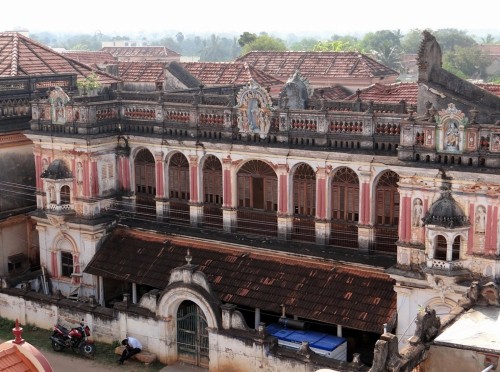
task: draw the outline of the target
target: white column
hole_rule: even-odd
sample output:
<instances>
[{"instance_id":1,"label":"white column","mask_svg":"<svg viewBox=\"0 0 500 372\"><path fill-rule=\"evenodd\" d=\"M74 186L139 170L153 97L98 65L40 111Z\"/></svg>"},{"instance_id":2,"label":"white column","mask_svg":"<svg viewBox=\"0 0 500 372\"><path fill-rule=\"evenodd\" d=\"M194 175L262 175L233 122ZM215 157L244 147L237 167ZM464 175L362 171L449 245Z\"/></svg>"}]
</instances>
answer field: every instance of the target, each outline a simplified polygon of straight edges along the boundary
<instances>
[{"instance_id":1,"label":"white column","mask_svg":"<svg viewBox=\"0 0 500 372\"><path fill-rule=\"evenodd\" d=\"M105 306L104 291L103 278L104 277L100 276L98 278L98 290L99 304L104 307Z\"/></svg>"},{"instance_id":2,"label":"white column","mask_svg":"<svg viewBox=\"0 0 500 372\"><path fill-rule=\"evenodd\" d=\"M135 304L137 303L137 285L136 283L132 283L132 303Z\"/></svg>"},{"instance_id":3,"label":"white column","mask_svg":"<svg viewBox=\"0 0 500 372\"><path fill-rule=\"evenodd\" d=\"M260 323L260 308L256 308L255 311L255 327L254 327L257 331Z\"/></svg>"}]
</instances>

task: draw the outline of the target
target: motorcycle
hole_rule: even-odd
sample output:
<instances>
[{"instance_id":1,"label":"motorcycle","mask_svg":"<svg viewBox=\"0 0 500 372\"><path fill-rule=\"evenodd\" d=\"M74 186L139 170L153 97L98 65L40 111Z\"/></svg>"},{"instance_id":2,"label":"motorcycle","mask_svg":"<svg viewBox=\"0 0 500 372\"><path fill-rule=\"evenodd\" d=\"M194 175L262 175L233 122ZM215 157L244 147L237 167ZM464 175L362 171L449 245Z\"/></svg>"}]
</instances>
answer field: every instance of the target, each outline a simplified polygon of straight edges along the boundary
<instances>
[{"instance_id":1,"label":"motorcycle","mask_svg":"<svg viewBox=\"0 0 500 372\"><path fill-rule=\"evenodd\" d=\"M89 340L90 334L90 328L84 324L83 319L79 326L69 329L60 324L56 324L52 335L50 339L52 343L52 347L54 351L59 352L67 348L78 352L87 358L93 358L95 354L96 348L93 341Z\"/></svg>"}]
</instances>

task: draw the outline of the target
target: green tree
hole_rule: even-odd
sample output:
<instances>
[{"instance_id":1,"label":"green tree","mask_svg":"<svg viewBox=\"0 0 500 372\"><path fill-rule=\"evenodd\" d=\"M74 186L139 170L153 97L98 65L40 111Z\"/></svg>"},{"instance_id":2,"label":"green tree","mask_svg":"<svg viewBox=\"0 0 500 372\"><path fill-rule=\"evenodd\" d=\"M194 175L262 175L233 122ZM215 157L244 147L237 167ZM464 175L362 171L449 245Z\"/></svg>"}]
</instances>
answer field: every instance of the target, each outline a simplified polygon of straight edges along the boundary
<instances>
[{"instance_id":1,"label":"green tree","mask_svg":"<svg viewBox=\"0 0 500 372\"><path fill-rule=\"evenodd\" d=\"M304 38L299 41L295 42L290 45L290 49L294 51L312 51L315 45L319 43L320 42L316 39L312 38Z\"/></svg>"},{"instance_id":2,"label":"green tree","mask_svg":"<svg viewBox=\"0 0 500 372\"><path fill-rule=\"evenodd\" d=\"M257 35L253 33L247 32L243 32L245 33L241 34L238 40L239 45L242 47L243 47L248 44L251 43L257 39Z\"/></svg>"},{"instance_id":3,"label":"green tree","mask_svg":"<svg viewBox=\"0 0 500 372\"><path fill-rule=\"evenodd\" d=\"M421 44L422 40L422 34L423 30L417 29L413 29L406 33L403 37L401 41L401 48L404 53L413 54L417 54Z\"/></svg>"},{"instance_id":4,"label":"green tree","mask_svg":"<svg viewBox=\"0 0 500 372\"><path fill-rule=\"evenodd\" d=\"M487 44L485 45L494 44L496 43L495 38L490 34L489 34L485 37L481 38L481 44Z\"/></svg>"},{"instance_id":5,"label":"green tree","mask_svg":"<svg viewBox=\"0 0 500 372\"><path fill-rule=\"evenodd\" d=\"M368 53L372 54L377 61L397 71L401 71L402 67L401 59L402 55L401 45L400 41L401 37L401 33L398 31L383 30L373 33L369 33L365 35L361 42L364 50Z\"/></svg>"},{"instance_id":6,"label":"green tree","mask_svg":"<svg viewBox=\"0 0 500 372\"><path fill-rule=\"evenodd\" d=\"M336 40L338 41L321 41L315 44L312 50L316 52L321 51L325 52L328 51L338 52L345 51L355 51L357 50L357 46L352 44L348 41Z\"/></svg>"},{"instance_id":7,"label":"green tree","mask_svg":"<svg viewBox=\"0 0 500 372\"><path fill-rule=\"evenodd\" d=\"M233 42L226 38L222 38L218 35L212 34L210 38L203 41L203 48L200 54L200 61L209 61L213 62L220 61L227 61L231 59L232 49Z\"/></svg>"},{"instance_id":8,"label":"green tree","mask_svg":"<svg viewBox=\"0 0 500 372\"><path fill-rule=\"evenodd\" d=\"M179 44L181 44L184 40L184 36L182 32L178 32L176 35L176 39Z\"/></svg>"},{"instance_id":9,"label":"green tree","mask_svg":"<svg viewBox=\"0 0 500 372\"><path fill-rule=\"evenodd\" d=\"M487 79L486 69L492 62L491 57L475 47L466 48L456 47L454 52L449 51L443 54L443 68L462 78L479 79Z\"/></svg>"},{"instance_id":10,"label":"green tree","mask_svg":"<svg viewBox=\"0 0 500 372\"><path fill-rule=\"evenodd\" d=\"M286 45L281 39L272 37L266 34L262 34L253 41L247 44L242 47L242 54L246 54L251 51L286 51L287 49Z\"/></svg>"},{"instance_id":11,"label":"green tree","mask_svg":"<svg viewBox=\"0 0 500 372\"><path fill-rule=\"evenodd\" d=\"M440 29L433 33L436 39L440 46L443 53L450 51L454 51L457 47L465 48L469 48L477 44L473 37L468 35L467 31L454 29Z\"/></svg>"},{"instance_id":12,"label":"green tree","mask_svg":"<svg viewBox=\"0 0 500 372\"><path fill-rule=\"evenodd\" d=\"M98 77L96 73L93 72L89 74L89 75L82 79L78 79L77 82L77 87L79 88L80 92L84 94L85 95L91 92L96 89L100 88L101 86L100 82L98 81Z\"/></svg>"}]
</instances>

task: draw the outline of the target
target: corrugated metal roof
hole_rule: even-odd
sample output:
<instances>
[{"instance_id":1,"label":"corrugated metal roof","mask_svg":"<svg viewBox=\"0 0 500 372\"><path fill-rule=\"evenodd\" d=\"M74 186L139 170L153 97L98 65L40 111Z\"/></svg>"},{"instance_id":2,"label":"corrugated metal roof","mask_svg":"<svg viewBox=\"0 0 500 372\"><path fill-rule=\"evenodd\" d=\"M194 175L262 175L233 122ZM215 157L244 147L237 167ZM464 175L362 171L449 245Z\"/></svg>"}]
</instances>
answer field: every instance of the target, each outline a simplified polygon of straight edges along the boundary
<instances>
[{"instance_id":1,"label":"corrugated metal roof","mask_svg":"<svg viewBox=\"0 0 500 372\"><path fill-rule=\"evenodd\" d=\"M85 273L143 284L162 289L168 285L170 271L185 264L186 250L190 249L194 264L204 273L221 301L277 313L281 311L280 304L285 304L287 313L303 318L373 332L382 333L384 323L390 323L396 311L396 294L393 289L394 281L386 274L379 270L349 266L320 259L298 258L283 253L263 252L251 247L237 247L221 242L176 237L168 238L163 235L121 228L117 228L109 237L85 269Z\"/></svg>"}]
</instances>

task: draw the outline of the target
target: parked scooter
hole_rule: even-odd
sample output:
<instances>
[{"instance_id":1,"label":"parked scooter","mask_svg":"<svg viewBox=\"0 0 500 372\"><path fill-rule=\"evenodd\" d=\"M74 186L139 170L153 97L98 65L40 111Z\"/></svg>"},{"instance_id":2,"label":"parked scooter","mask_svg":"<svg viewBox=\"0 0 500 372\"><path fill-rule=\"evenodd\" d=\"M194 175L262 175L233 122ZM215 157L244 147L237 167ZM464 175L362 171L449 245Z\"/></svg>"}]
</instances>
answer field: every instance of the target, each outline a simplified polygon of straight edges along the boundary
<instances>
[{"instance_id":1,"label":"parked scooter","mask_svg":"<svg viewBox=\"0 0 500 372\"><path fill-rule=\"evenodd\" d=\"M80 325L69 330L62 325L58 324L54 325L54 332L50 338L52 342L52 347L54 351L59 352L67 348L78 352L87 358L93 358L95 354L96 348L93 341L89 340L90 334L90 329L87 324L86 326L82 318Z\"/></svg>"}]
</instances>

